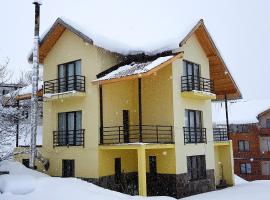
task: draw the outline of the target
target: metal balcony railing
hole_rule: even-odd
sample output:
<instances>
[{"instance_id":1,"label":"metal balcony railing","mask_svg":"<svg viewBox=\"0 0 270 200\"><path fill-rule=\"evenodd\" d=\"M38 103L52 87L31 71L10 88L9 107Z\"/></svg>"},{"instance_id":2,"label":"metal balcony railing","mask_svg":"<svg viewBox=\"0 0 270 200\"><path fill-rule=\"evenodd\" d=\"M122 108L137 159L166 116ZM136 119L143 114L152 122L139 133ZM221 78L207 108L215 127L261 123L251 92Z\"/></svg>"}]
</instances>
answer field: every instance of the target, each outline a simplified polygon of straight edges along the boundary
<instances>
[{"instance_id":1,"label":"metal balcony railing","mask_svg":"<svg viewBox=\"0 0 270 200\"><path fill-rule=\"evenodd\" d=\"M44 94L49 93L49 94L60 93L70 91L74 91L85 92L85 76L77 75L73 75L75 76L70 76L47 81L44 82Z\"/></svg>"},{"instance_id":2,"label":"metal balcony railing","mask_svg":"<svg viewBox=\"0 0 270 200\"><path fill-rule=\"evenodd\" d=\"M214 91L214 82L212 80L204 78L197 76L187 75L189 76L182 76L181 79L181 90L182 92L187 91L191 91L195 90L200 91L213 93Z\"/></svg>"},{"instance_id":3,"label":"metal balcony railing","mask_svg":"<svg viewBox=\"0 0 270 200\"><path fill-rule=\"evenodd\" d=\"M185 144L196 143L194 144L199 143L207 143L206 136L206 128L202 128L188 127L183 127L184 133L184 142Z\"/></svg>"},{"instance_id":4,"label":"metal balcony railing","mask_svg":"<svg viewBox=\"0 0 270 200\"><path fill-rule=\"evenodd\" d=\"M228 136L227 129L225 128L213 128L213 135L214 141L228 141Z\"/></svg>"},{"instance_id":5,"label":"metal balcony railing","mask_svg":"<svg viewBox=\"0 0 270 200\"><path fill-rule=\"evenodd\" d=\"M54 147L59 146L84 146L84 141L85 129L80 129L76 130L69 130L57 131L53 131L53 145Z\"/></svg>"},{"instance_id":6,"label":"metal balcony railing","mask_svg":"<svg viewBox=\"0 0 270 200\"><path fill-rule=\"evenodd\" d=\"M140 126L138 125L131 125L127 127L121 126L111 126L101 127L100 130L100 144L110 144L131 143L135 143L139 142L148 143L174 143L173 134L173 128L172 126L150 125L142 125L141 128L141 134L140 131Z\"/></svg>"}]
</instances>

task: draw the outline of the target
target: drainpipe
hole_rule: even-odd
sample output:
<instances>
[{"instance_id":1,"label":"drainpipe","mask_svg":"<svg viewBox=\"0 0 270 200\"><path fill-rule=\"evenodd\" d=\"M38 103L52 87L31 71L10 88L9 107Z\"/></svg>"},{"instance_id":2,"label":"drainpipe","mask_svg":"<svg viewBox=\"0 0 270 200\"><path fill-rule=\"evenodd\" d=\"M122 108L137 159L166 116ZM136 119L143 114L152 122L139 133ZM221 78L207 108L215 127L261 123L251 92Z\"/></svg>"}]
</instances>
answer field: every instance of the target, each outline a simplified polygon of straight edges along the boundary
<instances>
[{"instance_id":1,"label":"drainpipe","mask_svg":"<svg viewBox=\"0 0 270 200\"><path fill-rule=\"evenodd\" d=\"M227 93L226 92L224 96L225 98L225 104L226 118L226 122L227 130L228 138L230 141L230 136L229 123L228 108L228 102L226 101L228 101L227 97Z\"/></svg>"}]
</instances>

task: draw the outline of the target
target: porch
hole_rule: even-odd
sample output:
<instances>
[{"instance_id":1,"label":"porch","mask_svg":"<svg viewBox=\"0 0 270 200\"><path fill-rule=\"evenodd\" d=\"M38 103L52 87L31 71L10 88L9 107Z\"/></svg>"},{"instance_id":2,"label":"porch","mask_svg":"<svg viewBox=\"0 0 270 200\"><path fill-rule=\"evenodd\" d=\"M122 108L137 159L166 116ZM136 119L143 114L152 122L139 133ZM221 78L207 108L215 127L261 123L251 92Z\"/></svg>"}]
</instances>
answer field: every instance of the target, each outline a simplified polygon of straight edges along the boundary
<instances>
[{"instance_id":1,"label":"porch","mask_svg":"<svg viewBox=\"0 0 270 200\"><path fill-rule=\"evenodd\" d=\"M140 143L149 143L170 144L174 143L173 123L173 112L172 73L171 56L158 58L153 61L147 61L144 63L137 63L130 65L131 70L143 67L155 62L160 59L167 59L168 61L161 63L162 67L155 71L150 73L143 73L106 80L102 78L98 79L100 96L100 145L111 144Z\"/></svg>"},{"instance_id":2,"label":"porch","mask_svg":"<svg viewBox=\"0 0 270 200\"><path fill-rule=\"evenodd\" d=\"M174 144L119 144L117 145L105 145L99 146L99 175L100 185L106 188L133 195L149 196L164 195L168 195L172 196L176 185L173 178L176 172L175 163L175 148ZM164 188L164 182L166 182L166 188Z\"/></svg>"}]
</instances>

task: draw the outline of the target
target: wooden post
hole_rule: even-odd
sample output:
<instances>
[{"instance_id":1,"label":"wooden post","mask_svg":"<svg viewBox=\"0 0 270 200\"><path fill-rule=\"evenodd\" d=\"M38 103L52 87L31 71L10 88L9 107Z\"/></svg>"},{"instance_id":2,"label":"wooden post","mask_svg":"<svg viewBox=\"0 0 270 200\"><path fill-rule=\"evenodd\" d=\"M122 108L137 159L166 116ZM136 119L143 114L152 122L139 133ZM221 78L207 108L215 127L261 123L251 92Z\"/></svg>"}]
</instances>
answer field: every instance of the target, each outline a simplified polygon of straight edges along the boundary
<instances>
[{"instance_id":1,"label":"wooden post","mask_svg":"<svg viewBox=\"0 0 270 200\"><path fill-rule=\"evenodd\" d=\"M230 136L229 123L228 108L227 96L226 92L224 96L225 96L225 105L226 119L226 123L227 131L228 139L230 139Z\"/></svg>"},{"instance_id":2,"label":"wooden post","mask_svg":"<svg viewBox=\"0 0 270 200\"><path fill-rule=\"evenodd\" d=\"M19 145L19 117L16 121L16 147L20 146ZM17 100L17 106L19 109L19 100Z\"/></svg>"},{"instance_id":3,"label":"wooden post","mask_svg":"<svg viewBox=\"0 0 270 200\"><path fill-rule=\"evenodd\" d=\"M139 141L142 142L142 103L141 88L141 78L138 78L138 99L139 115L139 138L140 136Z\"/></svg>"},{"instance_id":4,"label":"wooden post","mask_svg":"<svg viewBox=\"0 0 270 200\"><path fill-rule=\"evenodd\" d=\"M102 85L100 85L99 88L99 92L100 108L100 144L103 144L103 92Z\"/></svg>"},{"instance_id":5,"label":"wooden post","mask_svg":"<svg viewBox=\"0 0 270 200\"><path fill-rule=\"evenodd\" d=\"M142 145L137 149L138 165L138 175L139 191L139 195L143 196L147 196L147 192L146 175L146 155L144 146Z\"/></svg>"}]
</instances>

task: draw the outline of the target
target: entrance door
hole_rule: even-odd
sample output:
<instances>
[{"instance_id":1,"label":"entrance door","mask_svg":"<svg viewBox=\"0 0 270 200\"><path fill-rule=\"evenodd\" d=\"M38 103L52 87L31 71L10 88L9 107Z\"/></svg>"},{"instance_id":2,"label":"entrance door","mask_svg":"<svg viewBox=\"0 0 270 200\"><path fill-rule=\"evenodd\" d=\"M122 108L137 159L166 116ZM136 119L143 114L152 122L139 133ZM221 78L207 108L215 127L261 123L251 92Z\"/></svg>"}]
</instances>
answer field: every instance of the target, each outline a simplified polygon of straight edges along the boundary
<instances>
[{"instance_id":1,"label":"entrance door","mask_svg":"<svg viewBox=\"0 0 270 200\"><path fill-rule=\"evenodd\" d=\"M129 143L129 110L123 110L123 125L124 141L125 143Z\"/></svg>"},{"instance_id":2,"label":"entrance door","mask_svg":"<svg viewBox=\"0 0 270 200\"><path fill-rule=\"evenodd\" d=\"M157 173L157 161L156 156L149 156L149 173L147 178L147 182L148 194L150 196L154 196L159 194L157 192L158 190L157 186L158 188Z\"/></svg>"},{"instance_id":3,"label":"entrance door","mask_svg":"<svg viewBox=\"0 0 270 200\"><path fill-rule=\"evenodd\" d=\"M121 182L121 158L115 158L115 183L117 183L117 184Z\"/></svg>"},{"instance_id":4,"label":"entrance door","mask_svg":"<svg viewBox=\"0 0 270 200\"><path fill-rule=\"evenodd\" d=\"M62 163L62 176L65 177L74 177L75 175L75 169L74 160L63 160Z\"/></svg>"}]
</instances>

